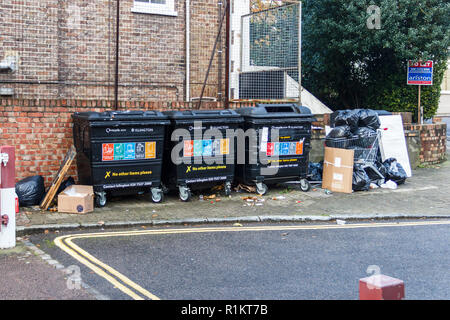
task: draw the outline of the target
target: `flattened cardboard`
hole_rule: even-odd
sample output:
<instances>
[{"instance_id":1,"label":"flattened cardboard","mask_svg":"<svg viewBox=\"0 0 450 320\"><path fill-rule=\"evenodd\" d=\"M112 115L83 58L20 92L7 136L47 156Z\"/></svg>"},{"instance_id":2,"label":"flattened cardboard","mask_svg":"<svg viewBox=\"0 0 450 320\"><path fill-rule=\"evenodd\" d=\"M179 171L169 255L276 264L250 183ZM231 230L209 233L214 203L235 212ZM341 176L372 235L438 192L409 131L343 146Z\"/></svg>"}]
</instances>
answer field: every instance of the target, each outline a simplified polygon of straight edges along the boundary
<instances>
[{"instance_id":1,"label":"flattened cardboard","mask_svg":"<svg viewBox=\"0 0 450 320\"><path fill-rule=\"evenodd\" d=\"M62 192L58 196L58 212L63 213L70 213L83 214L88 213L94 211L94 194L92 186L76 185L72 185L67 188Z\"/></svg>"},{"instance_id":2,"label":"flattened cardboard","mask_svg":"<svg viewBox=\"0 0 450 320\"><path fill-rule=\"evenodd\" d=\"M341 149L325 147L325 155L323 169L323 175L322 188L335 192L348 193L352 193L353 166L354 164L354 150Z\"/></svg>"},{"instance_id":3,"label":"flattened cardboard","mask_svg":"<svg viewBox=\"0 0 450 320\"><path fill-rule=\"evenodd\" d=\"M404 169L406 173L408 178L412 176L412 173L404 131L402 119L400 115L393 115L389 116L380 116L380 118L382 133L380 144L380 149L383 161L390 158L394 158L401 164Z\"/></svg>"}]
</instances>

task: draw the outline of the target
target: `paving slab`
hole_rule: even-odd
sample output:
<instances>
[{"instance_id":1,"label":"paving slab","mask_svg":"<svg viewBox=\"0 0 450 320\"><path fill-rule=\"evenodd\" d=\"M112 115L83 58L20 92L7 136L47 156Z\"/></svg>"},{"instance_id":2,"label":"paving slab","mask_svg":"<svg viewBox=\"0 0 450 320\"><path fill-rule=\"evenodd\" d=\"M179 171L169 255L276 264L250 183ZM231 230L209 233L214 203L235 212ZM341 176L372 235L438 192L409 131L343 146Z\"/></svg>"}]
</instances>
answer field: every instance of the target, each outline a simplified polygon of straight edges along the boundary
<instances>
[{"instance_id":1,"label":"paving slab","mask_svg":"<svg viewBox=\"0 0 450 320\"><path fill-rule=\"evenodd\" d=\"M60 228L85 228L131 226L142 225L183 224L254 221L301 221L343 219L416 217L450 217L450 201L448 197L450 191L450 160L438 165L420 168L413 170L413 176L395 190L377 188L366 192L355 192L351 194L329 193L318 185L308 192L302 192L297 185L287 184L271 187L268 194L261 197L254 194L233 192L230 197L217 193L216 198L202 201L199 196L211 195L206 191L195 193L191 202L185 203L179 200L177 194L169 194L163 203L157 204L149 202L146 195L141 195L111 198L105 208L96 208L94 212L82 215L51 212L43 212L36 207L30 208L21 208L17 221L18 230ZM245 197L254 197L258 200L246 200Z\"/></svg>"}]
</instances>

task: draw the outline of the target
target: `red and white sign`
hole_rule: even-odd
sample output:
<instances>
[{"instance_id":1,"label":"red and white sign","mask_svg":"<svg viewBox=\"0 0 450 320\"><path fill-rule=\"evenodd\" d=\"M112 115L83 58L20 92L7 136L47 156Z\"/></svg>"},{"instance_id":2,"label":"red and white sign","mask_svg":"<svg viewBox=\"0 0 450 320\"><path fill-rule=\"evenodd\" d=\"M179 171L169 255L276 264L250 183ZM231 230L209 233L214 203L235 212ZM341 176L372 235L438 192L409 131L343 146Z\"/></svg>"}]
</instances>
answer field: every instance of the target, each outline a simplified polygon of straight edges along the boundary
<instances>
[{"instance_id":1,"label":"red and white sign","mask_svg":"<svg viewBox=\"0 0 450 320\"><path fill-rule=\"evenodd\" d=\"M433 85L433 61L419 62L415 62L410 60L408 63L408 71L407 84L410 85L429 85L429 86Z\"/></svg>"}]
</instances>

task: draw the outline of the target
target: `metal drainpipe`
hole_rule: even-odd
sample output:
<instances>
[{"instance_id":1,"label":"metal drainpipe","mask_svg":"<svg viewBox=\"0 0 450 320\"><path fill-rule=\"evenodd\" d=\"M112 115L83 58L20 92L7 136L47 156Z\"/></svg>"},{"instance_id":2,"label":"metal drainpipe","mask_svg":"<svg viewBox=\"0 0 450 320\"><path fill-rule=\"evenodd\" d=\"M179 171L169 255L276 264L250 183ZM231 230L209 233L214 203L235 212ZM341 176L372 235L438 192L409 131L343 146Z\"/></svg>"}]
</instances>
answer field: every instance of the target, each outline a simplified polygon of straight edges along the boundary
<instances>
[{"instance_id":1,"label":"metal drainpipe","mask_svg":"<svg viewBox=\"0 0 450 320\"><path fill-rule=\"evenodd\" d=\"M190 94L190 0L186 0L185 8L186 10L186 15L185 13L186 19L186 86L185 88L186 92L185 94L187 103L188 101L189 103L191 99Z\"/></svg>"},{"instance_id":2,"label":"metal drainpipe","mask_svg":"<svg viewBox=\"0 0 450 320\"><path fill-rule=\"evenodd\" d=\"M120 0L116 0L117 2L116 26L116 51L115 72L115 103L114 110L118 110L118 87L119 67L119 56L120 58L119 49L120 49L119 44L120 34L119 36L120 28Z\"/></svg>"}]
</instances>

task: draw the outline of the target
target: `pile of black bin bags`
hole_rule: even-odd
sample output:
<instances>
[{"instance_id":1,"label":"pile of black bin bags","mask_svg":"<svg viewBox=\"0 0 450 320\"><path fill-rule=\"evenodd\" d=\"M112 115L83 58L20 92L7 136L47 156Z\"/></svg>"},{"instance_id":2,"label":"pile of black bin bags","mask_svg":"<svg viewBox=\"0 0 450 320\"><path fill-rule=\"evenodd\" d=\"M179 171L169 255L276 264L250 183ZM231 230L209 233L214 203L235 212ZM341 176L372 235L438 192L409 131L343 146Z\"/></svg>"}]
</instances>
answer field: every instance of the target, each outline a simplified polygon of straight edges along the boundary
<instances>
[{"instance_id":1,"label":"pile of black bin bags","mask_svg":"<svg viewBox=\"0 0 450 320\"><path fill-rule=\"evenodd\" d=\"M330 125L332 129L326 137L325 142L326 147L350 149L354 147L352 143L357 140L359 146L371 145L376 137L377 131L380 127L380 119L377 111L366 109L357 109L355 110L343 110L334 112L330 118ZM398 185L405 183L407 177L404 168L400 165L395 158L390 158L382 162L380 150L378 150L375 165L380 173L385 177L385 181L393 181ZM369 191L371 183L379 183L379 176L369 169L364 169L361 165L355 164L353 175L353 191ZM309 163L309 174L308 179L311 181L322 181L323 162L317 163Z\"/></svg>"}]
</instances>

